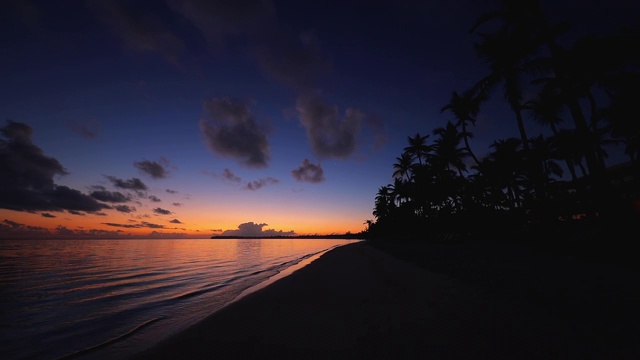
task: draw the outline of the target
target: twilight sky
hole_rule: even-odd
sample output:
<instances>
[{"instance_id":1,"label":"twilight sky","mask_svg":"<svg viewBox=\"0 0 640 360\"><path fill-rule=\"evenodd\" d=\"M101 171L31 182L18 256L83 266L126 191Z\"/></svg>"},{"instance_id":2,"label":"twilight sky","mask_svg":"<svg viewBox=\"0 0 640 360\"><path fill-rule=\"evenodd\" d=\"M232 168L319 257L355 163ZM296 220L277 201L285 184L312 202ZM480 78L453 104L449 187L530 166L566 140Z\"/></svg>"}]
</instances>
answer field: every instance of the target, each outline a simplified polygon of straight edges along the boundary
<instances>
[{"instance_id":1,"label":"twilight sky","mask_svg":"<svg viewBox=\"0 0 640 360\"><path fill-rule=\"evenodd\" d=\"M214 235L326 234L362 231L371 215L377 188L392 181L393 164L407 143L407 135L428 134L453 118L440 111L454 91L463 92L489 72L472 50L475 37L468 31L481 14L495 9L494 3L462 0L420 2L370 1L218 1L192 0L120 1L9 1L0 4L0 116L0 172L0 237L119 237L142 236L167 237L207 237ZM616 30L619 25L638 22L638 3L626 0L588 1L546 1L550 19L572 19L571 36ZM492 141L518 135L513 116L497 94L494 102L482 108L471 145L482 156ZM538 125L528 122L532 134L543 131Z\"/></svg>"}]
</instances>

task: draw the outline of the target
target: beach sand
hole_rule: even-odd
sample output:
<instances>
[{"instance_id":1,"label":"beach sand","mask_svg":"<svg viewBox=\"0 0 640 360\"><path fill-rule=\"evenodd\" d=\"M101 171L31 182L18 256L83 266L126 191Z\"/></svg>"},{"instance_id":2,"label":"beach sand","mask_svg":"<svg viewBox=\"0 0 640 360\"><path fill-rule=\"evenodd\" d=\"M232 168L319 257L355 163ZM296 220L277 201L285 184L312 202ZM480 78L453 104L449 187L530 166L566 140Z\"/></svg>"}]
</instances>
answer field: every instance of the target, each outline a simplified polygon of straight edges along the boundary
<instances>
[{"instance_id":1,"label":"beach sand","mask_svg":"<svg viewBox=\"0 0 640 360\"><path fill-rule=\"evenodd\" d=\"M253 358L304 359L605 359L637 358L638 353L629 353L627 349L602 349L597 347L598 339L590 340L572 331L572 326L563 318L525 294L500 291L480 281L464 281L446 274L434 272L399 259L363 242L332 249L307 266L263 289L249 295L215 313L201 322L138 355L136 359L245 359ZM457 265L464 269L464 262Z\"/></svg>"}]
</instances>

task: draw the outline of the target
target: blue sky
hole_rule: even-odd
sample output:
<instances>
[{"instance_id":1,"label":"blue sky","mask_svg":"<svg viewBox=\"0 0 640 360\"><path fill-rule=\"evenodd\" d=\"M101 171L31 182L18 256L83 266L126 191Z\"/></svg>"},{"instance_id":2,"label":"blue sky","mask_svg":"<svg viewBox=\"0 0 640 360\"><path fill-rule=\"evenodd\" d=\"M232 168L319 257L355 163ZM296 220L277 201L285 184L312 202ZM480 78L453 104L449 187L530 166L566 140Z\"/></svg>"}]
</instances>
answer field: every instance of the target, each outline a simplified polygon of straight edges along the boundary
<instances>
[{"instance_id":1,"label":"blue sky","mask_svg":"<svg viewBox=\"0 0 640 360\"><path fill-rule=\"evenodd\" d=\"M95 192L121 193L127 200L87 211L63 206L4 206L0 211L5 230L14 232L112 236L175 236L208 237L253 222L263 231L328 234L360 231L371 216L376 189L392 181L392 165L411 135L429 133L452 118L440 112L453 91L465 91L488 71L473 53L473 35L467 32L479 15L494 8L493 3L460 0L432 3L369 1L249 1L231 2L184 0L147 1L5 1L1 7L2 76L0 109L4 118L31 128L30 149L40 157L56 159L67 172L55 172L47 180L55 186L66 186L96 200ZM637 16L637 5L626 1L586 1L575 7L572 2L548 2L550 17L563 18L577 11L575 34L612 29ZM494 139L517 136L516 123L498 95L480 114L471 144L480 156ZM143 190L126 185L135 178L146 186ZM542 131L538 125L528 122L531 133Z\"/></svg>"}]
</instances>

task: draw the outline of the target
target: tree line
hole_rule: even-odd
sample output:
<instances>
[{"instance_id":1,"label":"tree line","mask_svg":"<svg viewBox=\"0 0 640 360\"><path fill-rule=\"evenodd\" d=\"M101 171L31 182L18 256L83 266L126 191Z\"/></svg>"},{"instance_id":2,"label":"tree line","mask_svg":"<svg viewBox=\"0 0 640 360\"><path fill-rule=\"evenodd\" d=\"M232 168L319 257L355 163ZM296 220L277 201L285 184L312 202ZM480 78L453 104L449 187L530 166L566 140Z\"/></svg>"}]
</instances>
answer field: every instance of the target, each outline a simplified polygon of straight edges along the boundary
<instances>
[{"instance_id":1,"label":"tree line","mask_svg":"<svg viewBox=\"0 0 640 360\"><path fill-rule=\"evenodd\" d=\"M439 233L473 234L511 237L536 233L541 229L553 229L563 236L575 237L578 227L590 226L595 229L618 228L640 218L632 206L640 204L639 188L640 128L636 104L640 98L640 37L637 29L622 28L611 34L579 38L567 46L559 39L568 32L569 23L548 23L538 1L501 1L498 10L481 15L471 29L478 39L473 45L479 58L488 66L487 74L467 89L453 92L448 103L443 105L442 112L450 114L454 119L426 134L417 133L408 137L408 143L393 165L393 183L382 186L377 191L373 213L375 220L367 220L367 237L377 239L411 239ZM501 93L512 112L520 132L515 137L494 140L487 155L479 159L469 140L481 109L496 92ZM623 146L630 163L615 177L605 164L608 145ZM525 120L532 120L549 128L545 134L530 134Z\"/></svg>"}]
</instances>

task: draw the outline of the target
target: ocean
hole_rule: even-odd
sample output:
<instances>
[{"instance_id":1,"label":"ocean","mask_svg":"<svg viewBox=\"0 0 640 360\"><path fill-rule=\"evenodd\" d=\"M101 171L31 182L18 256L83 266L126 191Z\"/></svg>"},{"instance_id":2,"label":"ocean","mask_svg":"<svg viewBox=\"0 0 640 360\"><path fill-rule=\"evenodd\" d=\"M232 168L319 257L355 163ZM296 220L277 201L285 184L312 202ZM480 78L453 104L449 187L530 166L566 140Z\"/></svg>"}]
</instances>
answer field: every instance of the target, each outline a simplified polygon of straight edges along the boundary
<instances>
[{"instance_id":1,"label":"ocean","mask_svg":"<svg viewBox=\"0 0 640 360\"><path fill-rule=\"evenodd\" d=\"M359 240L309 239L205 239L133 240L0 240L0 354L3 359L121 359L126 358L195 323L235 300L305 265L327 250Z\"/></svg>"}]
</instances>

